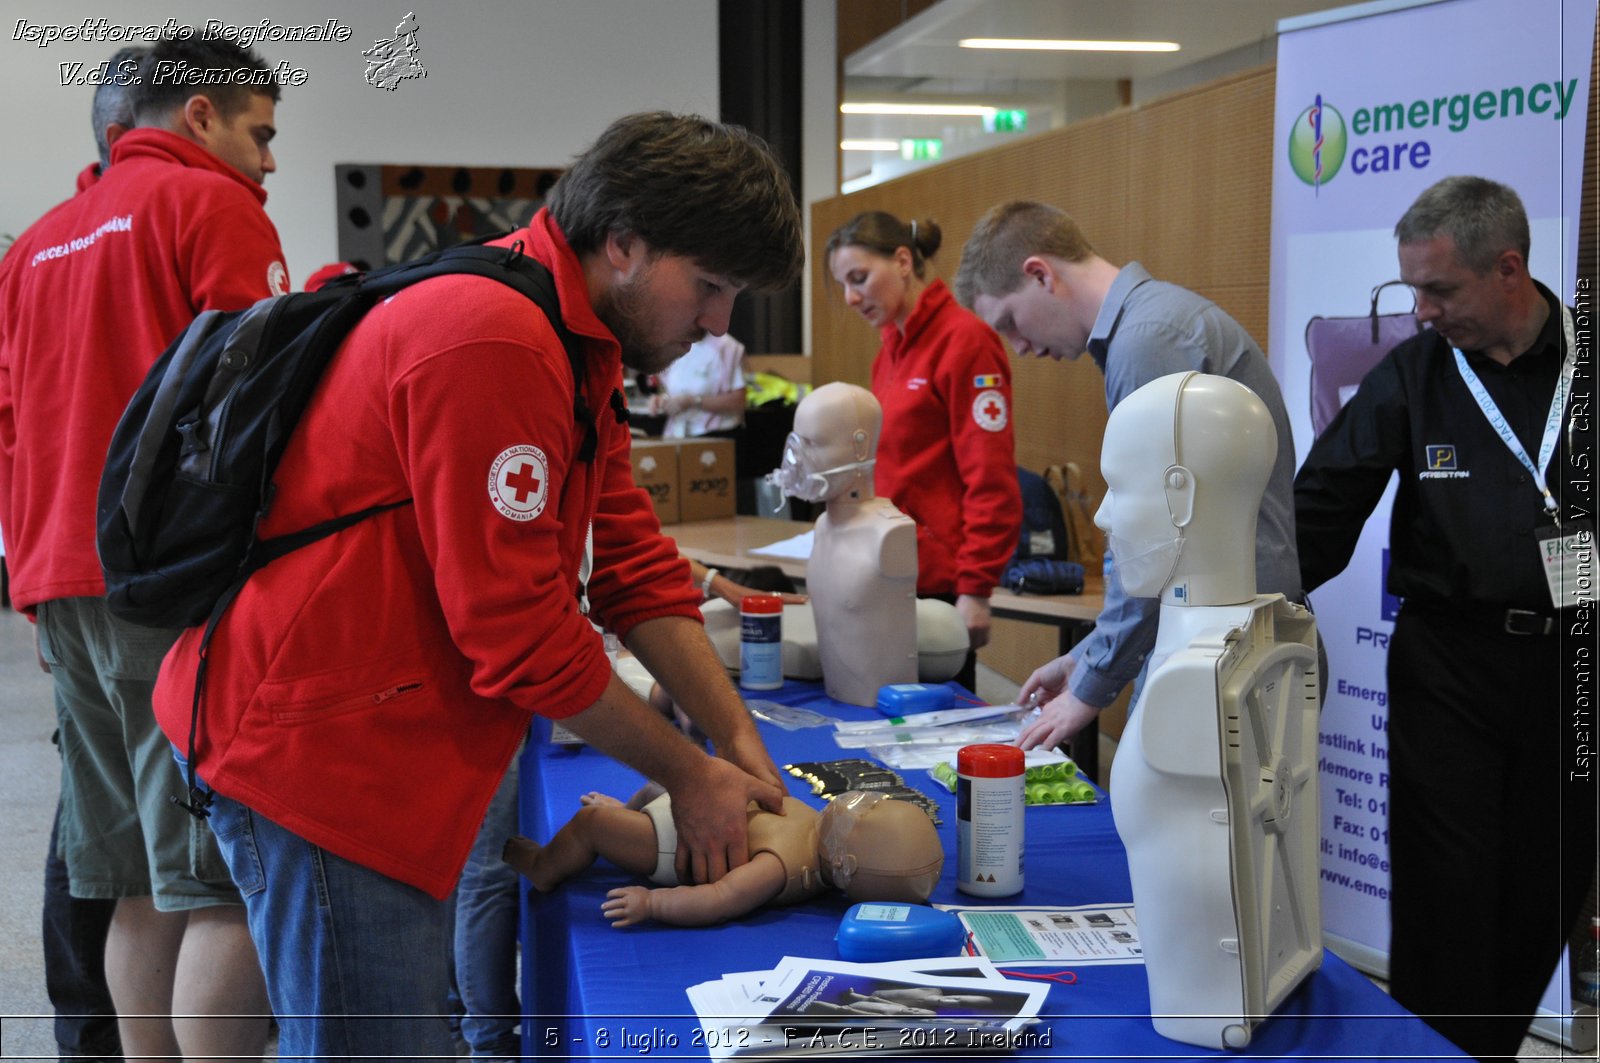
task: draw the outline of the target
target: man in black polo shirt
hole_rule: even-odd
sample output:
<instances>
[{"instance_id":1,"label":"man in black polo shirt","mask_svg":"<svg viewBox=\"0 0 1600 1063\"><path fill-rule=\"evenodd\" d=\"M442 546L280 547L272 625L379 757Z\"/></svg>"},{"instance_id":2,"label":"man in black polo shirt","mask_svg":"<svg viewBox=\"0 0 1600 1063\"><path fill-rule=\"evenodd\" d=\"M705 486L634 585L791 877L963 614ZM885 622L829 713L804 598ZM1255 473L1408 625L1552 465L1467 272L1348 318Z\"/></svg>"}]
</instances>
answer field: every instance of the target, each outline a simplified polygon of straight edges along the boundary
<instances>
[{"instance_id":1,"label":"man in black polo shirt","mask_svg":"<svg viewBox=\"0 0 1600 1063\"><path fill-rule=\"evenodd\" d=\"M1425 190L1395 227L1402 279L1412 287L1425 331L1391 351L1314 445L1296 480L1296 527L1303 581L1311 590L1344 570L1366 520L1396 471L1400 479L1391 522L1390 592L1405 599L1388 647L1392 995L1468 1052L1483 1057L1514 1056L1595 873L1595 792L1592 771L1578 768L1571 725L1573 661L1591 664L1594 639L1570 577L1579 566L1593 578L1593 522L1578 519L1590 498L1562 488L1593 464L1593 431L1567 407L1577 345L1570 311L1528 272L1529 229L1523 205L1514 190L1478 177L1450 177ZM1567 588L1551 587L1545 557L1565 547Z\"/></svg>"}]
</instances>

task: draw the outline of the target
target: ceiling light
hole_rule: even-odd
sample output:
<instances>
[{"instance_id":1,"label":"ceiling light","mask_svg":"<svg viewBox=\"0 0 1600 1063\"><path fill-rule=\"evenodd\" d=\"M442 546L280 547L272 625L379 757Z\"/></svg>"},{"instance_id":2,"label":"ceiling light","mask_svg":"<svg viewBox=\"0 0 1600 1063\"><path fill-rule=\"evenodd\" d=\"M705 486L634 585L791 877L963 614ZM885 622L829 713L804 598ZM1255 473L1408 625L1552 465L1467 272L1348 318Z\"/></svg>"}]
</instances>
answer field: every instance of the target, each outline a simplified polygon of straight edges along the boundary
<instances>
[{"instance_id":1,"label":"ceiling light","mask_svg":"<svg viewBox=\"0 0 1600 1063\"><path fill-rule=\"evenodd\" d=\"M900 148L900 141L893 139L847 139L840 142L840 149L846 151L887 151L898 152Z\"/></svg>"},{"instance_id":2,"label":"ceiling light","mask_svg":"<svg viewBox=\"0 0 1600 1063\"><path fill-rule=\"evenodd\" d=\"M842 103L839 110L844 114L898 115L970 116L980 117L998 110L993 106L933 104L910 104L879 102L863 103Z\"/></svg>"},{"instance_id":3,"label":"ceiling light","mask_svg":"<svg viewBox=\"0 0 1600 1063\"><path fill-rule=\"evenodd\" d=\"M1175 52L1181 49L1177 42L1151 41L1066 40L1011 38L967 38L957 41L961 48L984 49L1060 51L1154 52Z\"/></svg>"}]
</instances>

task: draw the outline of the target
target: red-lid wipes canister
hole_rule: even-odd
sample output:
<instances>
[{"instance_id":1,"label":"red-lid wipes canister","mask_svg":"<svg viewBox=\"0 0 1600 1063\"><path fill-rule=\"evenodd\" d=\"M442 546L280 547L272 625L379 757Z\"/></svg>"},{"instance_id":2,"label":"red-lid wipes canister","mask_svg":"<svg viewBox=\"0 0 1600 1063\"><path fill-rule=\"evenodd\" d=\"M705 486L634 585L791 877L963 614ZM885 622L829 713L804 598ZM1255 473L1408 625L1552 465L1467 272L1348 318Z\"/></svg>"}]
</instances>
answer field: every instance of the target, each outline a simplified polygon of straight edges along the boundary
<instances>
[{"instance_id":1,"label":"red-lid wipes canister","mask_svg":"<svg viewBox=\"0 0 1600 1063\"><path fill-rule=\"evenodd\" d=\"M979 744L962 747L957 754L958 889L972 895L991 897L1011 896L1023 890L1025 753L1015 745Z\"/></svg>"},{"instance_id":2,"label":"red-lid wipes canister","mask_svg":"<svg viewBox=\"0 0 1600 1063\"><path fill-rule=\"evenodd\" d=\"M739 683L742 688L756 690L773 690L783 686L782 661L782 636L781 629L783 606L782 598L776 595L755 594L745 596L740 603L741 622L740 674Z\"/></svg>"}]
</instances>

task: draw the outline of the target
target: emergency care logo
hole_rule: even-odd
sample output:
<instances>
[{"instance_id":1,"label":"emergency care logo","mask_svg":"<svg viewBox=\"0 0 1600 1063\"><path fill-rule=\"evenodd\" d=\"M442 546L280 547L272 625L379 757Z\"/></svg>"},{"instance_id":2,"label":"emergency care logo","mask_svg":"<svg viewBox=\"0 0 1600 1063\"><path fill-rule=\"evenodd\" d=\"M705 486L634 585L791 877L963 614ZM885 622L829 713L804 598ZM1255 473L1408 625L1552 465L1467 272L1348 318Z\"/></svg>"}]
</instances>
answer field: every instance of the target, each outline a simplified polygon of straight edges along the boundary
<instances>
[{"instance_id":1,"label":"emergency care logo","mask_svg":"<svg viewBox=\"0 0 1600 1063\"><path fill-rule=\"evenodd\" d=\"M1577 92L1577 78L1553 79L1451 90L1440 89L1412 97L1361 99L1352 105L1347 125L1344 114L1326 103L1319 92L1289 130L1288 159L1295 174L1316 190L1347 169L1351 180L1419 173L1447 160L1456 136L1478 134L1488 122L1582 121L1582 98Z\"/></svg>"},{"instance_id":2,"label":"emergency care logo","mask_svg":"<svg viewBox=\"0 0 1600 1063\"><path fill-rule=\"evenodd\" d=\"M493 461L488 480L488 491L491 502L502 515L513 521L524 522L537 518L544 510L548 495L548 464L544 451L530 443L506 448Z\"/></svg>"},{"instance_id":3,"label":"emergency care logo","mask_svg":"<svg viewBox=\"0 0 1600 1063\"><path fill-rule=\"evenodd\" d=\"M1343 116L1337 109L1325 103L1319 92L1312 104L1299 115L1291 128L1288 146L1288 157L1294 173L1317 191L1339 173L1348 149L1348 134Z\"/></svg>"},{"instance_id":4,"label":"emergency care logo","mask_svg":"<svg viewBox=\"0 0 1600 1063\"><path fill-rule=\"evenodd\" d=\"M267 283L271 294L275 296L286 294L288 290L288 275L285 265L280 261L274 260L267 269Z\"/></svg>"},{"instance_id":5,"label":"emergency care logo","mask_svg":"<svg viewBox=\"0 0 1600 1063\"><path fill-rule=\"evenodd\" d=\"M1453 444L1425 444L1425 468L1417 474L1420 480L1436 479L1465 479L1470 477L1470 471L1459 468L1457 450Z\"/></svg>"},{"instance_id":6,"label":"emergency care logo","mask_svg":"<svg viewBox=\"0 0 1600 1063\"><path fill-rule=\"evenodd\" d=\"M972 412L975 423L981 428L990 432L998 432L1004 429L1008 422L1008 409L1005 397L999 390L990 389L979 393L973 401Z\"/></svg>"}]
</instances>

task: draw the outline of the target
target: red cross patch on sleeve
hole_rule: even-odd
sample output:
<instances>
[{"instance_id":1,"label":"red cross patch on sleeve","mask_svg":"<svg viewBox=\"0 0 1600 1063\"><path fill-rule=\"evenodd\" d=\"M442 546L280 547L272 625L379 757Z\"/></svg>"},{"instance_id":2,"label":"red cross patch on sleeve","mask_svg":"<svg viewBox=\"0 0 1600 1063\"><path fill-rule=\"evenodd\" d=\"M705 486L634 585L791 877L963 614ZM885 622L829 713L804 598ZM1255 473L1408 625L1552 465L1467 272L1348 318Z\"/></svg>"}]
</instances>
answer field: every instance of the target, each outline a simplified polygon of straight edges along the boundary
<instances>
[{"instance_id":1,"label":"red cross patch on sleeve","mask_svg":"<svg viewBox=\"0 0 1600 1063\"><path fill-rule=\"evenodd\" d=\"M1008 408L1006 399L1002 391L990 389L979 393L974 400L972 410L974 420L979 427L991 432L1003 431L1008 422Z\"/></svg>"},{"instance_id":2,"label":"red cross patch on sleeve","mask_svg":"<svg viewBox=\"0 0 1600 1063\"><path fill-rule=\"evenodd\" d=\"M510 520L521 522L533 520L543 512L548 496L548 464L544 451L530 443L507 448L498 455L492 464L487 483L489 497L496 510Z\"/></svg>"}]
</instances>

